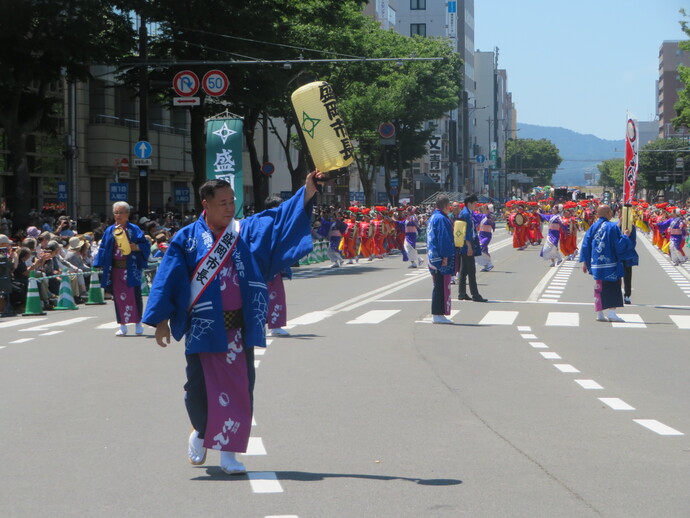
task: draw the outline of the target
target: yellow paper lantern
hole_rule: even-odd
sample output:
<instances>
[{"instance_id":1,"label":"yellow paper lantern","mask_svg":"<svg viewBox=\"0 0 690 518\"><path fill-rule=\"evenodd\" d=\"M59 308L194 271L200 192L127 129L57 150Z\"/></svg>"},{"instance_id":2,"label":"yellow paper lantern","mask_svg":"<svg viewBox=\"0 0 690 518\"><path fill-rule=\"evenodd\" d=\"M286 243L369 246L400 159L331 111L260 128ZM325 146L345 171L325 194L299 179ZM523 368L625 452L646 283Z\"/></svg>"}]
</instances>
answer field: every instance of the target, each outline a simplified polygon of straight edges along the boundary
<instances>
[{"instance_id":1,"label":"yellow paper lantern","mask_svg":"<svg viewBox=\"0 0 690 518\"><path fill-rule=\"evenodd\" d=\"M346 129L338 109L336 100L331 86L327 82L319 81L305 85L294 91L291 97L297 119L316 169L325 172L345 167L352 163L354 155L354 149L351 143Z\"/></svg>"},{"instance_id":2,"label":"yellow paper lantern","mask_svg":"<svg viewBox=\"0 0 690 518\"><path fill-rule=\"evenodd\" d=\"M114 229L113 234L117 245L121 250L123 255L128 256L131 252L131 248L129 240L124 228L118 226Z\"/></svg>"}]
</instances>

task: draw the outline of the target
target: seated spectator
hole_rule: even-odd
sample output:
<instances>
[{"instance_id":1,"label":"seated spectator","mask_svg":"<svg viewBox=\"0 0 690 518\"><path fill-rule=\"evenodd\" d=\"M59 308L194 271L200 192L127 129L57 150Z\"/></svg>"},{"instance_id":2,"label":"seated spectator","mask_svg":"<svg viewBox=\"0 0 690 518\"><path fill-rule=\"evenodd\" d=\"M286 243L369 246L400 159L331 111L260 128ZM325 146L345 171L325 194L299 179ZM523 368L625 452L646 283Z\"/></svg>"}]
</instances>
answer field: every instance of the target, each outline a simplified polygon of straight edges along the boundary
<instances>
[{"instance_id":1,"label":"seated spectator","mask_svg":"<svg viewBox=\"0 0 690 518\"><path fill-rule=\"evenodd\" d=\"M0 233L0 314L11 315L15 312L11 309L11 304L12 282L11 284L12 273L18 262L18 257L15 249L13 249L13 242L5 235Z\"/></svg>"},{"instance_id":2,"label":"seated spectator","mask_svg":"<svg viewBox=\"0 0 690 518\"><path fill-rule=\"evenodd\" d=\"M89 245L82 239L78 235L69 239L67 251L65 255L64 262L71 266L70 271L73 273L85 273L89 271L89 267L84 262L86 251ZM79 275L69 277L76 277L76 284L79 291L73 291L75 300L78 304L83 298L84 302L88 296L88 292L85 281L85 275Z\"/></svg>"},{"instance_id":3,"label":"seated spectator","mask_svg":"<svg viewBox=\"0 0 690 518\"><path fill-rule=\"evenodd\" d=\"M27 266L27 261L31 261L31 251L26 247L20 247L18 253L18 263L13 273L12 284L12 294L11 298L13 306L16 310L23 312L23 307L25 306L28 288L28 280L30 272L29 266Z\"/></svg>"}]
</instances>

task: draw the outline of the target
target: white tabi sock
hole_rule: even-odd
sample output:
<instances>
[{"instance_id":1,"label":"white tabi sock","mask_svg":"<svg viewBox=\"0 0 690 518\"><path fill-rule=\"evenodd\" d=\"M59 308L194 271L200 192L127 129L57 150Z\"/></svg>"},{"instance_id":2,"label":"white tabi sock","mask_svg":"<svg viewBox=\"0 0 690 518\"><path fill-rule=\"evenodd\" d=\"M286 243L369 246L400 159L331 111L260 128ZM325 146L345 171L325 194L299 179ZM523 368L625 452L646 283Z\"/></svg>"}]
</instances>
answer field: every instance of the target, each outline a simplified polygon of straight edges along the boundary
<instances>
[{"instance_id":1,"label":"white tabi sock","mask_svg":"<svg viewBox=\"0 0 690 518\"><path fill-rule=\"evenodd\" d=\"M616 309L609 309L608 314L608 318L616 318L616 319L620 318L617 314L615 310Z\"/></svg>"},{"instance_id":2,"label":"white tabi sock","mask_svg":"<svg viewBox=\"0 0 690 518\"><path fill-rule=\"evenodd\" d=\"M603 311L598 311L597 314L597 320L603 320L605 319Z\"/></svg>"}]
</instances>

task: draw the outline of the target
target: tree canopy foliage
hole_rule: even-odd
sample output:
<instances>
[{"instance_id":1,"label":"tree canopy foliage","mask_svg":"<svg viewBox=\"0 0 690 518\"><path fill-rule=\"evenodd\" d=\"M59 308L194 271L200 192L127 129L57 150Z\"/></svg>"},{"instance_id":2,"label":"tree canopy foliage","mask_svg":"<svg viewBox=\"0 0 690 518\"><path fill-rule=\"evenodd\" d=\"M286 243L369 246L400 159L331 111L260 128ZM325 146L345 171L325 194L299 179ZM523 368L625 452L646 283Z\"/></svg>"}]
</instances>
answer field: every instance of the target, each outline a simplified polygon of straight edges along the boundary
<instances>
[{"instance_id":1,"label":"tree canopy foliage","mask_svg":"<svg viewBox=\"0 0 690 518\"><path fill-rule=\"evenodd\" d=\"M8 201L15 214L15 223L24 226L31 208L30 173L27 161L27 140L31 134L39 131L50 132L56 129L63 99L61 94L63 81L80 81L89 78L89 66L94 63L113 63L132 49L134 33L132 25L127 16L117 9L116 3L108 0L23 0L15 2L5 1L0 4L0 19L2 23L0 34L0 105L0 126L4 130L9 154L9 165L13 174L13 183L8 190Z\"/></svg>"},{"instance_id":2,"label":"tree canopy foliage","mask_svg":"<svg viewBox=\"0 0 690 518\"><path fill-rule=\"evenodd\" d=\"M674 118L672 120L675 129L681 126L690 127L690 67L686 66L680 65L678 69L680 79L685 85L685 89L678 91L678 100L674 107L675 107L678 116ZM679 42L679 48L690 53L690 27L687 19L680 22L683 31L689 40ZM687 13L683 8L679 11L684 18L689 18Z\"/></svg>"},{"instance_id":3,"label":"tree canopy foliage","mask_svg":"<svg viewBox=\"0 0 690 518\"><path fill-rule=\"evenodd\" d=\"M551 180L562 160L559 153L559 150L554 143L547 139L511 139L506 142L506 162L505 166L506 170L516 172L522 172L533 178L535 185L547 185L551 184Z\"/></svg>"},{"instance_id":4,"label":"tree canopy foliage","mask_svg":"<svg viewBox=\"0 0 690 518\"><path fill-rule=\"evenodd\" d=\"M599 184L604 187L621 190L623 186L624 168L625 159L619 158L614 158L616 159L611 159L600 162L597 166L601 174L600 177ZM638 186L640 186L640 182L638 180Z\"/></svg>"}]
</instances>

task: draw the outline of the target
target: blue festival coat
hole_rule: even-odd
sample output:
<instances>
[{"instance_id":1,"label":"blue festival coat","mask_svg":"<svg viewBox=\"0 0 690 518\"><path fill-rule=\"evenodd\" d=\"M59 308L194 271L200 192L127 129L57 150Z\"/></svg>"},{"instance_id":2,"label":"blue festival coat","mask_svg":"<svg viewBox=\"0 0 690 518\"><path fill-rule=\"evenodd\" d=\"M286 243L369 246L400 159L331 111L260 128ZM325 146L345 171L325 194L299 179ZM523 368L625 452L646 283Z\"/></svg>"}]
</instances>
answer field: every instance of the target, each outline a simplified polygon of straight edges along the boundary
<instances>
[{"instance_id":1,"label":"blue festival coat","mask_svg":"<svg viewBox=\"0 0 690 518\"><path fill-rule=\"evenodd\" d=\"M143 317L144 323L154 326L169 319L172 336L179 341L186 335L185 348L186 355L205 352L226 352L228 346L221 297L221 286L218 275L211 281L190 313L189 309L192 273L213 245L214 238L204 219L200 218L175 234L162 260L154 280ZM310 252L312 248L310 217L313 203L304 205L304 187L289 200L274 208L240 220L240 234L231 257L238 274L243 307L243 338L246 347L266 347L265 326L268 304L266 282Z\"/></svg>"},{"instance_id":2,"label":"blue festival coat","mask_svg":"<svg viewBox=\"0 0 690 518\"><path fill-rule=\"evenodd\" d=\"M467 249L468 243L471 243L474 256L480 256L482 254L475 222L474 216L467 207L464 207L460 213L457 219L466 222L466 227L465 244L459 250L459 254L467 254Z\"/></svg>"},{"instance_id":3,"label":"blue festival coat","mask_svg":"<svg viewBox=\"0 0 690 518\"><path fill-rule=\"evenodd\" d=\"M617 224L611 222L605 218L601 217L588 229L583 239L581 246L579 261L585 263L588 270L595 280L610 281L618 281L624 274L623 260L629 257L633 247L632 243L628 237L623 234Z\"/></svg>"},{"instance_id":4,"label":"blue festival coat","mask_svg":"<svg viewBox=\"0 0 690 518\"><path fill-rule=\"evenodd\" d=\"M140 249L138 252L133 252L126 256L127 272L127 285L131 287L141 287L141 278L143 269L147 266L147 262L151 252L151 246L145 236L143 231L137 226L128 222L126 225L126 230L130 243L137 244ZM105 231L96 256L93 265L102 268L101 281L102 288L109 288L112 283L111 276L111 272L115 243L115 239L113 233L116 225L111 225Z\"/></svg>"},{"instance_id":5,"label":"blue festival coat","mask_svg":"<svg viewBox=\"0 0 690 518\"><path fill-rule=\"evenodd\" d=\"M452 275L454 272L455 250L452 224L449 218L440 210L436 209L428 221L427 226L427 258L430 269L436 270L445 275ZM448 259L446 266L442 266L443 257Z\"/></svg>"}]
</instances>

